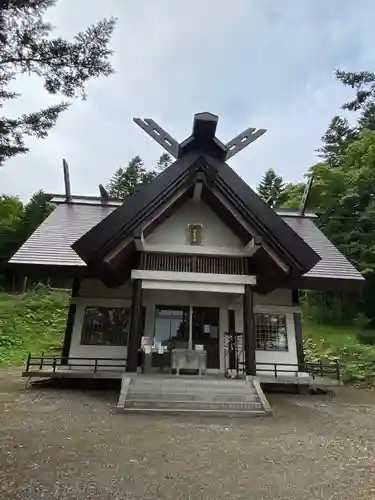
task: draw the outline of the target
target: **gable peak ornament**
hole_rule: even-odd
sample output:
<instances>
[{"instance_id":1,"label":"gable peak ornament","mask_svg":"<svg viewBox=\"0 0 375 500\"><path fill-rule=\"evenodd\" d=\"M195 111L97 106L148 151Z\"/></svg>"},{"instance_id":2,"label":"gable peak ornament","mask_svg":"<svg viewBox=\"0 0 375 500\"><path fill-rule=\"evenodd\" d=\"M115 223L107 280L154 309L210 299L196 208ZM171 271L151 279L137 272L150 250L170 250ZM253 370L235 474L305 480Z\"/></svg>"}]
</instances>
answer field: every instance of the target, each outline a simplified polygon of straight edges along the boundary
<instances>
[{"instance_id":1,"label":"gable peak ornament","mask_svg":"<svg viewBox=\"0 0 375 500\"><path fill-rule=\"evenodd\" d=\"M194 114L193 130L191 135L180 144L167 132L158 125L153 119L147 118L134 118L133 121L139 126L159 144L172 156L176 159L182 158L185 155L192 152L199 152L208 154L222 161L226 161L241 151L265 133L267 129L258 129L250 127L227 143L223 143L215 136L218 120L218 116L208 112Z\"/></svg>"}]
</instances>

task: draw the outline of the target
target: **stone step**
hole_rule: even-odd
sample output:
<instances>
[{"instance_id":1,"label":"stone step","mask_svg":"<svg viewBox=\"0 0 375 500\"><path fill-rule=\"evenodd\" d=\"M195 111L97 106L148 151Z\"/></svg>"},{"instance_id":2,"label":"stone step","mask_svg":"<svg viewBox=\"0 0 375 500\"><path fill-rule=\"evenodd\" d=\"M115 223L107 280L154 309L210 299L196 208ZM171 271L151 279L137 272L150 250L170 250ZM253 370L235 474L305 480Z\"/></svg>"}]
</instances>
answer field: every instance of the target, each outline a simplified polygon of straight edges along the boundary
<instances>
[{"instance_id":1,"label":"stone step","mask_svg":"<svg viewBox=\"0 0 375 500\"><path fill-rule=\"evenodd\" d=\"M225 402L237 401L246 402L258 401L259 399L257 395L253 393L243 393L235 394L215 393L215 394L204 392L199 393L181 392L166 392L162 393L157 391L155 392L143 392L132 389L128 391L127 398L137 400L166 400L171 401L175 400L192 401L202 401Z\"/></svg>"},{"instance_id":2,"label":"stone step","mask_svg":"<svg viewBox=\"0 0 375 500\"><path fill-rule=\"evenodd\" d=\"M211 386L234 387L238 386L243 387L248 385L252 385L247 381L243 380L232 380L224 378L220 379L211 379L204 377L197 378L191 377L186 378L181 376L168 377L164 377L144 378L143 376L139 376L135 378L132 381L138 384L151 385L173 385L177 383L185 385L202 385Z\"/></svg>"},{"instance_id":3,"label":"stone step","mask_svg":"<svg viewBox=\"0 0 375 500\"><path fill-rule=\"evenodd\" d=\"M123 377L121 391L117 407L122 410L129 411L175 413L197 413L211 415L257 415L270 413L269 406L257 381L247 380L230 380L223 378L176 376L137 376L135 377Z\"/></svg>"},{"instance_id":4,"label":"stone step","mask_svg":"<svg viewBox=\"0 0 375 500\"><path fill-rule=\"evenodd\" d=\"M201 409L197 410L184 408L185 409L169 408L146 408L130 407L126 407L121 410L129 413L131 412L155 414L171 414L176 415L197 414L201 416L206 416L231 417L235 418L242 417L259 417L268 415L269 414L262 409L260 410L236 410L222 409L224 410L216 409Z\"/></svg>"},{"instance_id":5,"label":"stone step","mask_svg":"<svg viewBox=\"0 0 375 500\"><path fill-rule=\"evenodd\" d=\"M249 387L241 388L237 388L234 390L228 390L228 388L217 388L213 389L209 387L188 387L177 385L168 387L152 386L141 386L137 384L130 384L129 390L132 392L162 394L184 393L199 394L256 394L254 388Z\"/></svg>"},{"instance_id":6,"label":"stone step","mask_svg":"<svg viewBox=\"0 0 375 500\"><path fill-rule=\"evenodd\" d=\"M132 385L136 385L138 387L142 387L146 388L151 387L157 387L169 389L174 387L195 388L208 388L211 390L238 391L240 391L245 389L249 390L253 389L253 385L248 382L246 383L239 383L230 384L191 382L182 381L178 379L178 378L172 381L164 381L162 380L158 382L146 382L137 379L132 381Z\"/></svg>"},{"instance_id":7,"label":"stone step","mask_svg":"<svg viewBox=\"0 0 375 500\"><path fill-rule=\"evenodd\" d=\"M149 408L179 410L189 409L198 411L203 410L212 410L233 411L231 410L240 411L252 411L254 410L261 411L263 408L260 402L232 402L228 403L220 402L198 401L182 401L176 400L172 401L156 400L135 400L127 398L125 406L125 409L130 408L147 409Z\"/></svg>"}]
</instances>

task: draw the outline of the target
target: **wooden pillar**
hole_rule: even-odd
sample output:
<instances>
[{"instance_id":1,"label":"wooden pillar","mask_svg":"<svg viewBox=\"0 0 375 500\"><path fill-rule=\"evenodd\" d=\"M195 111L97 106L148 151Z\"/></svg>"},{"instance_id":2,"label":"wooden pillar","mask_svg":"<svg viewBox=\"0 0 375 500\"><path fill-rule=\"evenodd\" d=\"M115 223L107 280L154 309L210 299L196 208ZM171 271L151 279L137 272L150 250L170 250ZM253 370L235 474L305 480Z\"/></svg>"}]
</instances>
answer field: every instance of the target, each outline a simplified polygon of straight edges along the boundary
<instances>
[{"instance_id":1,"label":"wooden pillar","mask_svg":"<svg viewBox=\"0 0 375 500\"><path fill-rule=\"evenodd\" d=\"M247 376L256 376L256 360L255 356L256 352L256 342L254 318L254 311L253 291L250 285L246 283L243 298L243 326L244 334L245 356L245 372Z\"/></svg>"},{"instance_id":2,"label":"wooden pillar","mask_svg":"<svg viewBox=\"0 0 375 500\"><path fill-rule=\"evenodd\" d=\"M133 280L132 295L132 300L130 324L127 351L127 355L126 372L136 372L138 363L138 352L140 348L142 320L142 281L138 279Z\"/></svg>"},{"instance_id":3,"label":"wooden pillar","mask_svg":"<svg viewBox=\"0 0 375 500\"><path fill-rule=\"evenodd\" d=\"M294 312L293 317L294 315L294 323L295 337L297 357L298 369L300 371L305 371L305 363L303 347L302 321L301 312ZM298 290L292 290L293 306L299 306L299 297Z\"/></svg>"},{"instance_id":4,"label":"wooden pillar","mask_svg":"<svg viewBox=\"0 0 375 500\"><path fill-rule=\"evenodd\" d=\"M70 351L71 341L72 337L75 318L76 310L76 304L70 304L68 314L64 339L62 351L62 358L61 365L68 365L68 359ZM74 277L72 287L71 298L78 297L80 284L80 279Z\"/></svg>"}]
</instances>

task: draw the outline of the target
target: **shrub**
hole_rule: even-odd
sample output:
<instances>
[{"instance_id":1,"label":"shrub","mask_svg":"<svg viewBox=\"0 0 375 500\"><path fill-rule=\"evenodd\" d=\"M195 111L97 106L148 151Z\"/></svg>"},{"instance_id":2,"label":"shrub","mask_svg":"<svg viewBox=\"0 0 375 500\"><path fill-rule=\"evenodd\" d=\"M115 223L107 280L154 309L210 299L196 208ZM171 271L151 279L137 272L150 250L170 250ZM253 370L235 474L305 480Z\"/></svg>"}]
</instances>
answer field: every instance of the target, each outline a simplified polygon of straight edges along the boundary
<instances>
[{"instance_id":1,"label":"shrub","mask_svg":"<svg viewBox=\"0 0 375 500\"><path fill-rule=\"evenodd\" d=\"M357 341L361 344L375 346L375 331L373 330L361 330L357 335Z\"/></svg>"}]
</instances>

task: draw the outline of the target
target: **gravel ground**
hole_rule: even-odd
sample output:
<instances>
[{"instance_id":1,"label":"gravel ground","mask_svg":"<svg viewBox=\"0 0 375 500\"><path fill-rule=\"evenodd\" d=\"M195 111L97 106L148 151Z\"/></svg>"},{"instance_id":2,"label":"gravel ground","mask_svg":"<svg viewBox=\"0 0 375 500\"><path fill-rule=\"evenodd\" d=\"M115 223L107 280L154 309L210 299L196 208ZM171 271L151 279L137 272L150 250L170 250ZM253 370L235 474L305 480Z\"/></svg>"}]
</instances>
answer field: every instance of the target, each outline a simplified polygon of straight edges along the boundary
<instances>
[{"instance_id":1,"label":"gravel ground","mask_svg":"<svg viewBox=\"0 0 375 500\"><path fill-rule=\"evenodd\" d=\"M333 396L274 395L269 398L275 410L274 417L228 419L208 417L164 416L116 413L115 407L117 392L113 391L52 388L44 387L24 389L24 382L17 373L0 371L0 500L73 499L77 500L156 499L232 499L271 500L318 499L375 499L375 392L342 388Z\"/></svg>"}]
</instances>

